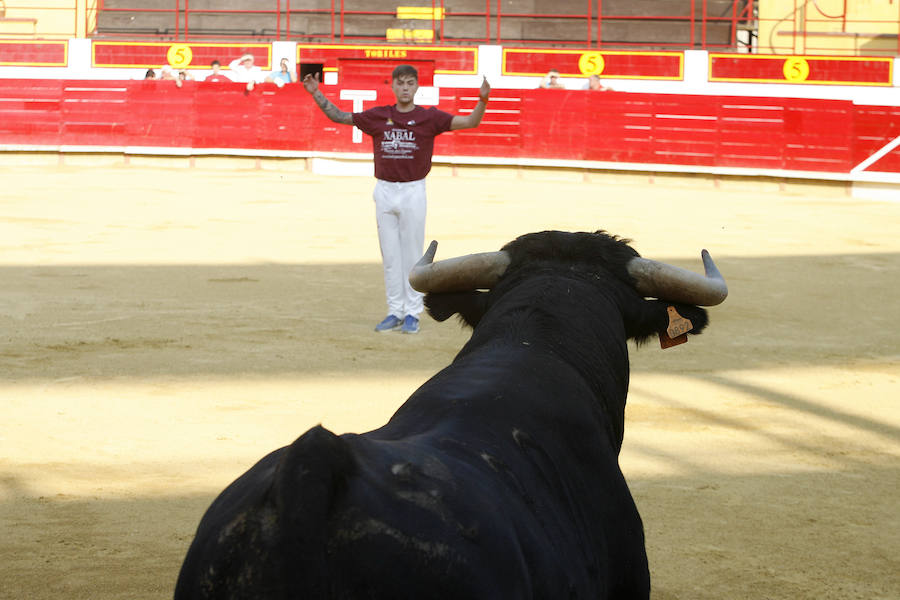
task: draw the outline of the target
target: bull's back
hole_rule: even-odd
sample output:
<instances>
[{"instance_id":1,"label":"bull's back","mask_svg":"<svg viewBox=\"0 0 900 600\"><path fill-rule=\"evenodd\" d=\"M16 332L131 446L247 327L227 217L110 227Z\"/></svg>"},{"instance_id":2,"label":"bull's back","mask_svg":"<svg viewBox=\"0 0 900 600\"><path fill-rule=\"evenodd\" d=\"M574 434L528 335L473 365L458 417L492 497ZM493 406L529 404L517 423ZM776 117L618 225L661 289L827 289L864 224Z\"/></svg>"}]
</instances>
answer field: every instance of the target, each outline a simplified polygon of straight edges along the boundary
<instances>
[{"instance_id":1,"label":"bull's back","mask_svg":"<svg viewBox=\"0 0 900 600\"><path fill-rule=\"evenodd\" d=\"M614 459L597 440L581 440L586 452L574 457L566 440L538 428L510 422L501 430L494 419L466 423L450 417L428 430L402 431L402 419L370 434L336 436L320 427L309 431L292 445L270 454L225 490L206 512L183 566L176 590L176 599L193 598L470 598L647 597L624 590L649 588L638 581L647 574L640 520Z\"/></svg>"},{"instance_id":2,"label":"bull's back","mask_svg":"<svg viewBox=\"0 0 900 600\"><path fill-rule=\"evenodd\" d=\"M346 573L348 597L358 597L364 588L375 598L646 598L649 594L649 581L641 520L613 455L596 448L579 455L570 454L568 444L536 431L510 426L501 432L477 424L458 431L449 418L437 429L408 438L376 439L356 435L350 440L358 469L336 507L329 533L329 560L338 572ZM388 435L391 430L372 433Z\"/></svg>"},{"instance_id":3,"label":"bull's back","mask_svg":"<svg viewBox=\"0 0 900 600\"><path fill-rule=\"evenodd\" d=\"M379 491L392 501L391 513L409 518L419 532L430 531L420 525L426 521L448 549L455 549L463 560L452 563L459 579L483 582L497 575L490 585L507 587L496 597L513 598L605 597L648 598L649 578L641 519L618 464L618 431L598 405L595 391L566 364L542 356L536 363L533 353L506 352L493 357L474 356L469 360L459 360L421 387L383 428L361 437L355 454L372 456L383 451L387 457L371 462L373 471L363 489Z\"/></svg>"}]
</instances>

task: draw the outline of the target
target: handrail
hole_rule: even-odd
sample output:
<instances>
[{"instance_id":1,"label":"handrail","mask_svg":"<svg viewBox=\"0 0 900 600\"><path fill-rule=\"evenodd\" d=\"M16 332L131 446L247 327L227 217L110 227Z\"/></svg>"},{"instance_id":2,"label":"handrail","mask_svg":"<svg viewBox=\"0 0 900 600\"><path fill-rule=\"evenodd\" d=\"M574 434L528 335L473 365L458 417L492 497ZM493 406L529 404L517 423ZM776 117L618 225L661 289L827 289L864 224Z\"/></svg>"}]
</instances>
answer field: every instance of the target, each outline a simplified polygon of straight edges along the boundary
<instances>
[{"instance_id":1,"label":"handrail","mask_svg":"<svg viewBox=\"0 0 900 600\"><path fill-rule=\"evenodd\" d=\"M417 28L433 32L425 42L406 39L401 43L432 44L494 44L507 46L624 49L700 49L742 52L810 53L821 52L852 54L867 52L900 54L900 36L890 45L900 29L900 14L890 15L894 9L882 7L879 19L870 19L845 0L835 12L828 12L819 0L793 0L781 14L756 15L757 0L734 0L711 14L713 4L708 0L686 2L684 14L673 14L671 9L637 15L614 12L601 0L569 1L555 11L527 11L511 0L485 0L482 10L470 5L467 11L455 11L442 0L430 0L431 13L429 25L419 21ZM83 25L76 15L74 28L92 37L166 41L236 40L388 44L387 29L397 16L382 4L380 10L367 0L320 0L310 8L288 0L271 0L254 9L200 7L189 0L168 0L145 8L139 0L110 7L102 0L87 1ZM49 11L72 10L52 1L0 0L0 10L8 17L42 19ZM837 31L850 37L879 37L878 44L861 41L853 47L822 42L825 33ZM236 25L204 26L210 15L234 19ZM135 22L145 21L145 27L116 24L115 15L133 16ZM396 0L397 5L430 6L424 0ZM635 24L647 22L643 35L631 35ZM35 36L59 35L38 31Z\"/></svg>"}]
</instances>

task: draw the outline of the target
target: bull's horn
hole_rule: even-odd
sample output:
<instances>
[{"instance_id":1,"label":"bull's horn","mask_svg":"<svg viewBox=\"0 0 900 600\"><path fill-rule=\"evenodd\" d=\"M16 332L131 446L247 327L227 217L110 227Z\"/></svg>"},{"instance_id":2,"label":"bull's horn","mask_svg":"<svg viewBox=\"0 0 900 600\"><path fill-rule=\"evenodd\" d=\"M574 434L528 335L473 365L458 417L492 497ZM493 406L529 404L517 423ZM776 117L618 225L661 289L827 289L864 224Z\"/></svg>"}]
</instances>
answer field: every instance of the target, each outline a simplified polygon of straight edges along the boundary
<instances>
[{"instance_id":1,"label":"bull's horn","mask_svg":"<svg viewBox=\"0 0 900 600\"><path fill-rule=\"evenodd\" d=\"M422 258L418 261L409 274L410 286L421 292L456 292L491 288L504 273L510 262L509 255L503 251L479 253L433 262L437 247L437 241L432 241Z\"/></svg>"},{"instance_id":2,"label":"bull's horn","mask_svg":"<svg viewBox=\"0 0 900 600\"><path fill-rule=\"evenodd\" d=\"M728 292L726 283L708 252L705 248L701 254L706 276L676 266L641 258L634 258L627 265L628 272L636 280L636 288L642 295L702 306L714 306L724 301Z\"/></svg>"}]
</instances>

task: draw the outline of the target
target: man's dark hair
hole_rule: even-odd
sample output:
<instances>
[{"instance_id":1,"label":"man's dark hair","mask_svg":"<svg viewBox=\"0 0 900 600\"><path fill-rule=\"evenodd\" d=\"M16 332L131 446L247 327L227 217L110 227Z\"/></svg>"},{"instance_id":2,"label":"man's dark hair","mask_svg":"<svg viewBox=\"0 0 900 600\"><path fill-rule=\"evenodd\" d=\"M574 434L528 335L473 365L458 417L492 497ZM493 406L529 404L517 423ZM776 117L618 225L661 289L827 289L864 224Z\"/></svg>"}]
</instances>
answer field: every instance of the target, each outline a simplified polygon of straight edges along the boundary
<instances>
[{"instance_id":1,"label":"man's dark hair","mask_svg":"<svg viewBox=\"0 0 900 600\"><path fill-rule=\"evenodd\" d=\"M218 65L221 66L221 62L220 64L219 60L213 60L210 64L211 67Z\"/></svg>"},{"instance_id":2,"label":"man's dark hair","mask_svg":"<svg viewBox=\"0 0 900 600\"><path fill-rule=\"evenodd\" d=\"M411 76L418 81L418 72L413 66L405 64L396 66L392 73L392 80L395 80L401 77L406 76Z\"/></svg>"}]
</instances>

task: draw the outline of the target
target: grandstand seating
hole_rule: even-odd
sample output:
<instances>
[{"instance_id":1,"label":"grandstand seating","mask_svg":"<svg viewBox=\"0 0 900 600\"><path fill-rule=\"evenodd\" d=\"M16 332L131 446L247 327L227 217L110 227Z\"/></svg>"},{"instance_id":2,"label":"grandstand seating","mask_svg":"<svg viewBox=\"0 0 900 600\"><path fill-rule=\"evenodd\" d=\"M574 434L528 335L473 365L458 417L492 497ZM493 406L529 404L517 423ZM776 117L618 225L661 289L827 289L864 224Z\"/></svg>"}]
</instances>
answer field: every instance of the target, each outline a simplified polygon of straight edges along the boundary
<instances>
[{"instance_id":1,"label":"grandstand seating","mask_svg":"<svg viewBox=\"0 0 900 600\"><path fill-rule=\"evenodd\" d=\"M435 30L435 41L442 43L501 43L508 45L584 46L597 44L598 25L595 15L589 20L585 17L585 3L550 0L506 0L498 19L495 2L489 3L491 14L487 16L485 0L445 0L446 19L435 21L428 19L397 19L397 6L431 6L431 2L416 0L345 0L343 16L337 7L335 19L331 16L332 0L291 0L289 15L286 10L287 2L281 2L279 16L275 0L193 0L186 15L183 2L176 16L173 0L106 0L98 18L95 37L156 37L162 39L186 39L235 38L253 38L263 41L278 39L309 42L364 41L370 43L384 41L388 29ZM730 18L734 0L708 0L704 3L687 0L603 0L600 30L601 47L631 49L688 49L701 47L726 48L733 44L734 35ZM705 27L701 26L704 4L707 17ZM695 11L693 28L691 20L691 8Z\"/></svg>"}]
</instances>

